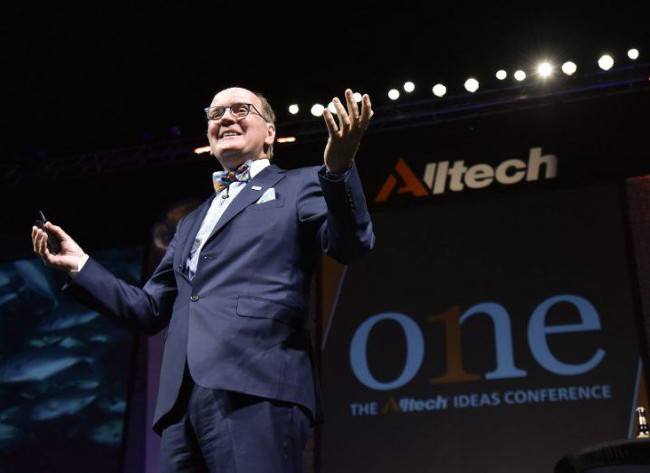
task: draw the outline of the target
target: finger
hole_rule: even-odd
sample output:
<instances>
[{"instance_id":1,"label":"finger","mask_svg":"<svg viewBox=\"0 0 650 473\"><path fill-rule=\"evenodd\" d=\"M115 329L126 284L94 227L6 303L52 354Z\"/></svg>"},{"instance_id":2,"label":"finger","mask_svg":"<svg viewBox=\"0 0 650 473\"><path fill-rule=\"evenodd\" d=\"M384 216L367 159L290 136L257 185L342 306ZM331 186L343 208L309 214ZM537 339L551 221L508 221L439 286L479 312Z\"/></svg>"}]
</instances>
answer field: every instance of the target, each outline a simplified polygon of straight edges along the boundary
<instances>
[{"instance_id":1,"label":"finger","mask_svg":"<svg viewBox=\"0 0 650 473\"><path fill-rule=\"evenodd\" d=\"M374 114L369 96L365 93L362 99L362 108L360 122L359 124L361 128L365 130L369 123L370 119Z\"/></svg>"},{"instance_id":2,"label":"finger","mask_svg":"<svg viewBox=\"0 0 650 473\"><path fill-rule=\"evenodd\" d=\"M60 240L67 239L71 239L67 233L60 227L51 223L52 222L46 222L45 227L53 233Z\"/></svg>"},{"instance_id":3,"label":"finger","mask_svg":"<svg viewBox=\"0 0 650 473\"><path fill-rule=\"evenodd\" d=\"M48 237L47 233L43 232L43 237L41 243L41 247L39 248L39 252L43 261L49 265L55 265L55 257L49 250L47 245Z\"/></svg>"},{"instance_id":4,"label":"finger","mask_svg":"<svg viewBox=\"0 0 650 473\"><path fill-rule=\"evenodd\" d=\"M47 260L45 252L47 248L47 239L48 237L46 233L42 232L39 239L38 244L38 254L42 257L43 261L47 262Z\"/></svg>"},{"instance_id":5,"label":"finger","mask_svg":"<svg viewBox=\"0 0 650 473\"><path fill-rule=\"evenodd\" d=\"M45 232L43 232L43 235L40 244L41 244L41 248L40 249L43 255L44 253L45 255L45 251L47 248L47 243L49 239L49 235Z\"/></svg>"},{"instance_id":6,"label":"finger","mask_svg":"<svg viewBox=\"0 0 650 473\"><path fill-rule=\"evenodd\" d=\"M46 236L43 247L42 252L42 257L47 264L52 264L53 262L53 257L49 250L47 246L47 236Z\"/></svg>"},{"instance_id":7,"label":"finger","mask_svg":"<svg viewBox=\"0 0 650 473\"><path fill-rule=\"evenodd\" d=\"M36 233L33 246L34 246L34 251L35 253L40 255L41 242L43 238L43 233L39 228Z\"/></svg>"},{"instance_id":8,"label":"finger","mask_svg":"<svg viewBox=\"0 0 650 473\"><path fill-rule=\"evenodd\" d=\"M345 94L347 105L349 115L352 123L352 127L356 125L359 119L359 110L357 104L354 100L353 93L351 89L346 89Z\"/></svg>"},{"instance_id":9,"label":"finger","mask_svg":"<svg viewBox=\"0 0 650 473\"><path fill-rule=\"evenodd\" d=\"M339 121L339 125L341 132L345 133L349 130L351 126L350 119L348 115L343 106L337 96L332 101L337 111Z\"/></svg>"},{"instance_id":10,"label":"finger","mask_svg":"<svg viewBox=\"0 0 650 473\"><path fill-rule=\"evenodd\" d=\"M39 231L39 234L36 241L36 252L39 256L43 257L44 255L43 251L43 247L46 237L46 235L41 231Z\"/></svg>"},{"instance_id":11,"label":"finger","mask_svg":"<svg viewBox=\"0 0 650 473\"><path fill-rule=\"evenodd\" d=\"M37 231L38 230L34 225L32 228L31 237L33 249L34 252L36 252L36 239L38 234Z\"/></svg>"},{"instance_id":12,"label":"finger","mask_svg":"<svg viewBox=\"0 0 650 473\"><path fill-rule=\"evenodd\" d=\"M338 132L338 128L332 115L330 111L326 108L323 112L323 116L326 124L327 125L328 133L330 137Z\"/></svg>"}]
</instances>

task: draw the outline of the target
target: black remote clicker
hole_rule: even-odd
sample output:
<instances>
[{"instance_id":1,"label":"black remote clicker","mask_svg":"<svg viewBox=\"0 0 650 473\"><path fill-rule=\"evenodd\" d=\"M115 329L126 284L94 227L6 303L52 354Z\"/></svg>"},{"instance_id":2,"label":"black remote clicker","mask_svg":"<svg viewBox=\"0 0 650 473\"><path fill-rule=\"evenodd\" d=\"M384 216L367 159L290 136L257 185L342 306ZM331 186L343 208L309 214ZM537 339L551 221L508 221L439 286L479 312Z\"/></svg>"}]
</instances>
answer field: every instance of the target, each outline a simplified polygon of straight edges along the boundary
<instances>
[{"instance_id":1,"label":"black remote clicker","mask_svg":"<svg viewBox=\"0 0 650 473\"><path fill-rule=\"evenodd\" d=\"M39 214L40 218L35 221L34 225L46 232L48 236L47 245L48 251L53 254L57 254L61 251L61 247L59 239L49 230L44 226L47 220L42 211L39 210Z\"/></svg>"}]
</instances>

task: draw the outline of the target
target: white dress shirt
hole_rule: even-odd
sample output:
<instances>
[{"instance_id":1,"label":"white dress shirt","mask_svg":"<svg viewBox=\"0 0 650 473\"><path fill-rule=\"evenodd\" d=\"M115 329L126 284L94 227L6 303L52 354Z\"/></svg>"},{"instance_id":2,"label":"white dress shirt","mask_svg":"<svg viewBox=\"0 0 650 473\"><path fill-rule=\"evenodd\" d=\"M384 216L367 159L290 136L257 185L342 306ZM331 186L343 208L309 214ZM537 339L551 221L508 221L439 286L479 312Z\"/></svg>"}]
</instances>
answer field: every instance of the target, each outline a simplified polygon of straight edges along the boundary
<instances>
[{"instance_id":1,"label":"white dress shirt","mask_svg":"<svg viewBox=\"0 0 650 473\"><path fill-rule=\"evenodd\" d=\"M196 270L201 249L217 223L231 202L246 185L247 183L237 181L230 184L228 188L224 189L215 195L193 243L187 263L189 277L192 278ZM250 170L250 175L251 179L266 167L270 165L269 159L265 158L253 160ZM69 274L73 277L82 269L89 257L87 254L84 254L78 264L78 269L70 271ZM229 197L223 198L224 194Z\"/></svg>"},{"instance_id":2,"label":"white dress shirt","mask_svg":"<svg viewBox=\"0 0 650 473\"><path fill-rule=\"evenodd\" d=\"M204 219L195 238L187 261L188 273L189 278L192 279L196 271L199 256L205 242L212 232L217 223L231 202L246 185L247 183L237 181L230 184L228 188L224 189L215 195ZM250 175L251 179L271 163L267 158L253 160L250 170ZM222 198L227 195L227 198Z\"/></svg>"}]
</instances>

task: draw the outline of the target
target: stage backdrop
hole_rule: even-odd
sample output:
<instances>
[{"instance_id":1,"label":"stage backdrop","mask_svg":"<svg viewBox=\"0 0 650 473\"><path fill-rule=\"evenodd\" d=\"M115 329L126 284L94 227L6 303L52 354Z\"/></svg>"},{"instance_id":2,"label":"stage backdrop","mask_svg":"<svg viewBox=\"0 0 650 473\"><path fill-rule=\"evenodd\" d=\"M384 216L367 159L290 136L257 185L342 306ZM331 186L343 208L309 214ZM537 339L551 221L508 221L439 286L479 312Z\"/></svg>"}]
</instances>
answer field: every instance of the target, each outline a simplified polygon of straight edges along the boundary
<instances>
[{"instance_id":1,"label":"stage backdrop","mask_svg":"<svg viewBox=\"0 0 650 473\"><path fill-rule=\"evenodd\" d=\"M611 183L570 189L531 187L519 192L475 194L475 198L439 203L429 198L405 208L379 209L373 214L378 245L368 259L347 268L324 341L323 376L326 420L323 429L322 472L504 472L548 473L561 456L594 443L627 437L631 430L632 412L640 376L640 358L634 314L634 282L630 272L619 187ZM387 195L408 184L403 175L385 187ZM435 172L431 187L425 178L413 184L435 188ZM539 169L549 179L552 161ZM512 176L518 170L511 166L507 174Z\"/></svg>"},{"instance_id":2,"label":"stage backdrop","mask_svg":"<svg viewBox=\"0 0 650 473\"><path fill-rule=\"evenodd\" d=\"M41 260L32 258L0 263L0 472L79 472L114 473L121 470L127 393L134 337L129 331L97 313L87 309L58 291L66 275L46 267ZM142 252L139 248L93 251L94 257L119 277L132 284L140 284Z\"/></svg>"}]
</instances>

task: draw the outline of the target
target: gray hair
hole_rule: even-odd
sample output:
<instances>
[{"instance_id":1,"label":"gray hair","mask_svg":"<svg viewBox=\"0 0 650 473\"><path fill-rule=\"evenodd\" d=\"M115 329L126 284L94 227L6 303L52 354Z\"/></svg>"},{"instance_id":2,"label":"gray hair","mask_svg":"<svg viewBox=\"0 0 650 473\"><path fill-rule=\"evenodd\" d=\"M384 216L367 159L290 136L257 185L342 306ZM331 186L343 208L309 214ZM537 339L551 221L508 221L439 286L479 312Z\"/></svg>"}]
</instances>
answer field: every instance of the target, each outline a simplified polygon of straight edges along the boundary
<instances>
[{"instance_id":1,"label":"gray hair","mask_svg":"<svg viewBox=\"0 0 650 473\"><path fill-rule=\"evenodd\" d=\"M262 104L262 114L264 119L269 123L277 130L275 122L276 122L276 116L274 110L265 96L258 92L253 92L260 100ZM273 142L268 147L268 155L270 161L273 156Z\"/></svg>"}]
</instances>

